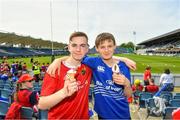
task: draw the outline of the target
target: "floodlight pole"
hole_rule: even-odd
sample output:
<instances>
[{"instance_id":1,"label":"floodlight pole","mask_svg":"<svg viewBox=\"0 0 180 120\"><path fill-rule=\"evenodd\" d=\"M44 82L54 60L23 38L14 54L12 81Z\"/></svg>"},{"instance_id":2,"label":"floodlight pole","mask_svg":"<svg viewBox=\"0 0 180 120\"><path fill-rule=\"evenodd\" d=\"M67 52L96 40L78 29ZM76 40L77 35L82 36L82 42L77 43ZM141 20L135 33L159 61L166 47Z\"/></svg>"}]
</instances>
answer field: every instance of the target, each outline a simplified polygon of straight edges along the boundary
<instances>
[{"instance_id":1,"label":"floodlight pole","mask_svg":"<svg viewBox=\"0 0 180 120\"><path fill-rule=\"evenodd\" d=\"M77 3L77 10L76 8L77 12L76 10L77 22L77 31L79 31L79 1L77 0L76 3L77 1L76 5Z\"/></svg>"},{"instance_id":2,"label":"floodlight pole","mask_svg":"<svg viewBox=\"0 0 180 120\"><path fill-rule=\"evenodd\" d=\"M136 31L133 31L134 39L134 53L136 53Z\"/></svg>"},{"instance_id":3,"label":"floodlight pole","mask_svg":"<svg viewBox=\"0 0 180 120\"><path fill-rule=\"evenodd\" d=\"M52 13L52 0L50 0L50 20L51 34L51 43L52 53L51 58L51 62L53 62L54 58L54 52L53 48L54 50L53 39L53 26Z\"/></svg>"}]
</instances>

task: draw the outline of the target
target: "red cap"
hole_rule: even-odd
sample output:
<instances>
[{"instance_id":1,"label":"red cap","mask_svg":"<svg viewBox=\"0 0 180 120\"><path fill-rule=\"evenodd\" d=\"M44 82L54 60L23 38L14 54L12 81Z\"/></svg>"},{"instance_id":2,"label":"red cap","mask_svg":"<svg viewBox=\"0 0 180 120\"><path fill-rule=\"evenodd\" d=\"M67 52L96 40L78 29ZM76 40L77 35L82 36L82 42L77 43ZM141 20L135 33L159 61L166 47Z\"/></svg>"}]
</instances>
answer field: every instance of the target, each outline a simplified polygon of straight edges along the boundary
<instances>
[{"instance_id":1,"label":"red cap","mask_svg":"<svg viewBox=\"0 0 180 120\"><path fill-rule=\"evenodd\" d=\"M29 74L25 74L21 75L21 76L17 82L20 83L27 81L33 80L33 76L32 78Z\"/></svg>"}]
</instances>

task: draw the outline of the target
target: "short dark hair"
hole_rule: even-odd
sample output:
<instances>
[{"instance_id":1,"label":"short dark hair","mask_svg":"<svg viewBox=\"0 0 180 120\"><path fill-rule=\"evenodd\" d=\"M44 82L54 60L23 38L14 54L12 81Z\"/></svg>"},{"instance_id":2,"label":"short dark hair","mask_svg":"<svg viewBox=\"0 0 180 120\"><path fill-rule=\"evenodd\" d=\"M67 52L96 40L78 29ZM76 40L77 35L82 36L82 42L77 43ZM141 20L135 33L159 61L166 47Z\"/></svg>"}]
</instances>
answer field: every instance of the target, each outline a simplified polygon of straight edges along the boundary
<instances>
[{"instance_id":1,"label":"short dark hair","mask_svg":"<svg viewBox=\"0 0 180 120\"><path fill-rule=\"evenodd\" d=\"M154 83L154 79L152 78L149 80L153 83Z\"/></svg>"},{"instance_id":2,"label":"short dark hair","mask_svg":"<svg viewBox=\"0 0 180 120\"><path fill-rule=\"evenodd\" d=\"M88 35L87 37L86 33L82 32L77 31L79 32L75 32L70 35L69 41L72 41L72 38L77 37L85 37L87 40L88 43Z\"/></svg>"},{"instance_id":3,"label":"short dark hair","mask_svg":"<svg viewBox=\"0 0 180 120\"><path fill-rule=\"evenodd\" d=\"M164 73L169 74L170 74L170 70L169 69L165 69L164 72Z\"/></svg>"},{"instance_id":4,"label":"short dark hair","mask_svg":"<svg viewBox=\"0 0 180 120\"><path fill-rule=\"evenodd\" d=\"M148 65L146 68L146 70L150 70L151 68L152 67Z\"/></svg>"},{"instance_id":5,"label":"short dark hair","mask_svg":"<svg viewBox=\"0 0 180 120\"><path fill-rule=\"evenodd\" d=\"M107 40L108 41L113 41L114 45L116 45L115 39L113 35L111 33L107 33L105 32L100 34L96 37L95 44L96 48L97 47L102 43Z\"/></svg>"}]
</instances>

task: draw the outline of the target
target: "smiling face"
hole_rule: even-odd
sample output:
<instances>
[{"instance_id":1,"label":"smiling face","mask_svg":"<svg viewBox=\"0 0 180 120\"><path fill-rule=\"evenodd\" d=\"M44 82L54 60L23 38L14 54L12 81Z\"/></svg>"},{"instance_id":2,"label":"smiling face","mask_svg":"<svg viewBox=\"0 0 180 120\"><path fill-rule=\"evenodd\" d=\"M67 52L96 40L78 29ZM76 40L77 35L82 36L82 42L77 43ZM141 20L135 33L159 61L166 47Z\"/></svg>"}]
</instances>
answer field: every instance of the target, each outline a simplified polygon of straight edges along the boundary
<instances>
[{"instance_id":1,"label":"smiling face","mask_svg":"<svg viewBox=\"0 0 180 120\"><path fill-rule=\"evenodd\" d=\"M116 47L113 42L112 40L106 40L100 44L98 45L100 46L96 47L96 50L104 60L107 60L112 59L113 53L114 55L114 49L115 51Z\"/></svg>"},{"instance_id":2,"label":"smiling face","mask_svg":"<svg viewBox=\"0 0 180 120\"><path fill-rule=\"evenodd\" d=\"M116 45L114 36L110 33L102 33L98 35L95 42L96 48L96 50L104 60L108 60L112 59L113 53L114 55L114 50L116 49Z\"/></svg>"}]
</instances>

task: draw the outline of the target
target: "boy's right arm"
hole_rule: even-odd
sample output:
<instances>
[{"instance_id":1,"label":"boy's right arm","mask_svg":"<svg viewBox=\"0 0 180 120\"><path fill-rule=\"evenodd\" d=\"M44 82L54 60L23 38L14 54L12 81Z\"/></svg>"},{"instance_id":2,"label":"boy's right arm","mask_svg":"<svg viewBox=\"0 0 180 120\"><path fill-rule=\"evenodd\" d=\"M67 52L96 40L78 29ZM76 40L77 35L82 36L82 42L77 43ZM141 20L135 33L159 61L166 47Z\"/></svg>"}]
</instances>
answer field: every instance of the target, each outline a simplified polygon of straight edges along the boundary
<instances>
[{"instance_id":1,"label":"boy's right arm","mask_svg":"<svg viewBox=\"0 0 180 120\"><path fill-rule=\"evenodd\" d=\"M41 96L39 100L38 107L40 109L44 110L49 109L53 107L59 103L60 102L67 97L71 96L73 94L78 90L78 86L76 82L77 81L70 81L68 77L66 77L65 80L64 87L58 91L50 95L46 96Z\"/></svg>"}]
</instances>

